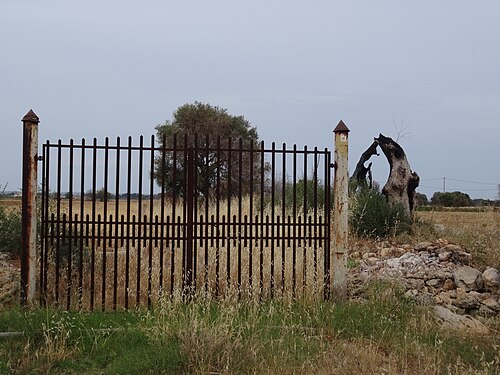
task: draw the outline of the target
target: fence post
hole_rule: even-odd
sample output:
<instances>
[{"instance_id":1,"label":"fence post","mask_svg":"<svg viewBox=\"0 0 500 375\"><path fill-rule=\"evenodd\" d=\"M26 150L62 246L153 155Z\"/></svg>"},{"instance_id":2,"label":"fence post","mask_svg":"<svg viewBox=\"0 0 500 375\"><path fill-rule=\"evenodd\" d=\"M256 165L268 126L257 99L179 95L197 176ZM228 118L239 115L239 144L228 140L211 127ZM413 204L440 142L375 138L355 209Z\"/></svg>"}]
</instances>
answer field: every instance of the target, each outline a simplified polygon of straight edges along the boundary
<instances>
[{"instance_id":1,"label":"fence post","mask_svg":"<svg viewBox=\"0 0 500 375\"><path fill-rule=\"evenodd\" d=\"M36 243L36 206L37 184L38 144L38 129L39 117L31 110L22 118L23 126L23 163L22 186L22 225L21 248L21 305L27 305L32 304L35 299L36 275L36 256L37 252Z\"/></svg>"},{"instance_id":2,"label":"fence post","mask_svg":"<svg viewBox=\"0 0 500 375\"><path fill-rule=\"evenodd\" d=\"M333 289L334 297L338 299L342 299L346 298L347 292L347 258L348 236L348 183L349 179L348 172L348 137L349 129L341 120L334 130L334 142L335 146L334 157L334 188L333 193L334 197L334 208L332 224L332 229L333 233L332 238L332 242L334 254L333 265Z\"/></svg>"}]
</instances>

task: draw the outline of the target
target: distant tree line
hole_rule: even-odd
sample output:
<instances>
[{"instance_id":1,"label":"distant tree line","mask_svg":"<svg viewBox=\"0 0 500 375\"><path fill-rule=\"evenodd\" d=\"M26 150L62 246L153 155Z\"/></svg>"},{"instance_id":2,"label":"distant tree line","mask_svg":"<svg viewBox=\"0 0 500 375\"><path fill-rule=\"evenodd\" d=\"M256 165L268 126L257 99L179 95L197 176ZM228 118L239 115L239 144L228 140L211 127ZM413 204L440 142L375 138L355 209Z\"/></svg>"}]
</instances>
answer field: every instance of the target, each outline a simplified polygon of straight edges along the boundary
<instances>
[{"instance_id":1,"label":"distant tree line","mask_svg":"<svg viewBox=\"0 0 500 375\"><path fill-rule=\"evenodd\" d=\"M429 201L426 195L421 193L417 193L416 198L417 202L417 206L427 206L429 205L439 207L461 207L484 206L500 206L500 200L480 199L471 199L469 195L465 193L458 191L452 192L435 192Z\"/></svg>"}]
</instances>

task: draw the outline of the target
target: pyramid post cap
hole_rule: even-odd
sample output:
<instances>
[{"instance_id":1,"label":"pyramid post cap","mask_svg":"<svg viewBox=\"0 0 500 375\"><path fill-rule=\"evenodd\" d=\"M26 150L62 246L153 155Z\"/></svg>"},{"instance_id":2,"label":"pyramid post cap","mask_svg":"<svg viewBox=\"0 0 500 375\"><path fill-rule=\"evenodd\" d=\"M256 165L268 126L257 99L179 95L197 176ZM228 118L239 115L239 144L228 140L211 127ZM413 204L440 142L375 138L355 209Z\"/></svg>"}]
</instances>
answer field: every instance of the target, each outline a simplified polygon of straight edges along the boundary
<instances>
[{"instance_id":1,"label":"pyramid post cap","mask_svg":"<svg viewBox=\"0 0 500 375\"><path fill-rule=\"evenodd\" d=\"M350 132L350 131L343 121L341 119L338 124L335 128L333 132L335 133L346 132Z\"/></svg>"},{"instance_id":2,"label":"pyramid post cap","mask_svg":"<svg viewBox=\"0 0 500 375\"><path fill-rule=\"evenodd\" d=\"M32 109L30 109L27 114L23 117L22 121L25 122L39 123L39 117L34 113Z\"/></svg>"}]
</instances>

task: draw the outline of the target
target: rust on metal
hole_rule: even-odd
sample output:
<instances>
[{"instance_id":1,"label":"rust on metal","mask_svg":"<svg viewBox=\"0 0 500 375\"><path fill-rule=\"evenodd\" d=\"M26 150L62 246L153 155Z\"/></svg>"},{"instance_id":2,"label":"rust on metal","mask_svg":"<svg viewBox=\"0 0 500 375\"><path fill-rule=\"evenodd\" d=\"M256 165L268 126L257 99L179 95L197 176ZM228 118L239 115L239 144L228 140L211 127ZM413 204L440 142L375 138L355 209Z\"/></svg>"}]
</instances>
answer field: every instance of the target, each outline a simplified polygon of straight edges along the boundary
<instances>
[{"instance_id":1,"label":"rust on metal","mask_svg":"<svg viewBox=\"0 0 500 375\"><path fill-rule=\"evenodd\" d=\"M34 113L32 109L31 108L23 118L22 121L25 122L35 123L38 124L39 122L39 117Z\"/></svg>"},{"instance_id":2,"label":"rust on metal","mask_svg":"<svg viewBox=\"0 0 500 375\"><path fill-rule=\"evenodd\" d=\"M335 133L344 132L350 132L350 131L343 121L341 119L335 128L333 132Z\"/></svg>"},{"instance_id":3,"label":"rust on metal","mask_svg":"<svg viewBox=\"0 0 500 375\"><path fill-rule=\"evenodd\" d=\"M202 138L173 137L167 144L165 137L158 147L153 136L148 146L141 137L136 146L130 137L126 143L117 138L116 144L92 142L43 144L41 244L41 287L47 303L58 304L69 309L109 309L128 308L133 304L153 304L161 297L202 288L219 296L234 288L241 296L249 291L259 297L270 297L289 291L297 297L317 287L328 299L331 288L331 263L337 263L331 251L331 153L328 149L287 147L244 142L238 139L211 138L207 135ZM167 172L158 178L152 173L157 167Z\"/></svg>"},{"instance_id":4,"label":"rust on metal","mask_svg":"<svg viewBox=\"0 0 500 375\"><path fill-rule=\"evenodd\" d=\"M38 128L39 118L31 109L23 118L23 165L22 188L22 225L21 248L21 304L25 305L33 303L35 298L36 274L36 205L37 183L38 145Z\"/></svg>"}]
</instances>

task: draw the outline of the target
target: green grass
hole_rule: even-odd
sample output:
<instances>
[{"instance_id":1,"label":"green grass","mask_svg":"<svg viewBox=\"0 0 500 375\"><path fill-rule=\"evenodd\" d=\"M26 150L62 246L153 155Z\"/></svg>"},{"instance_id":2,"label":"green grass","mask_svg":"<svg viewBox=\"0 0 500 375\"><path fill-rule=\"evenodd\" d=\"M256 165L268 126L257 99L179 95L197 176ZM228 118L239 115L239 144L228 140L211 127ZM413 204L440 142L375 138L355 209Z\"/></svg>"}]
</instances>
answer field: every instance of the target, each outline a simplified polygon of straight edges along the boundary
<instances>
[{"instance_id":1,"label":"green grass","mask_svg":"<svg viewBox=\"0 0 500 375\"><path fill-rule=\"evenodd\" d=\"M164 301L152 310L80 313L39 308L28 310L13 308L0 312L0 332L24 331L23 335L0 338L0 374L46 373L107 374L250 373L304 374L313 373L364 374L381 373L392 374L497 373L500 365L499 351L500 339L495 334L478 337L441 332L426 309L415 305L404 297L400 291L385 284L373 284L366 289L364 302L295 301L284 298L260 302L228 298L215 301L207 297L199 297L187 304L180 300Z\"/></svg>"}]
</instances>

